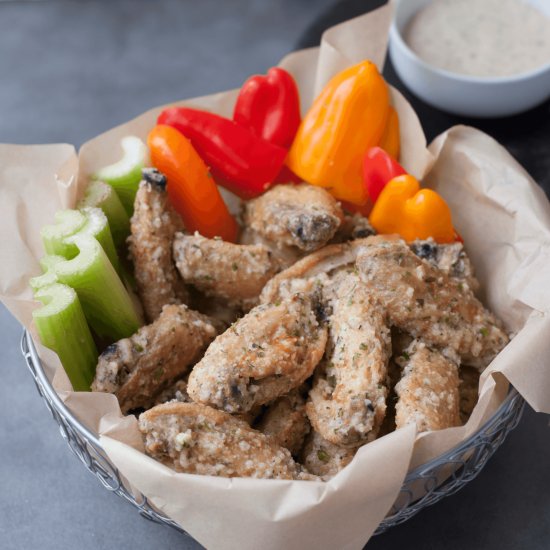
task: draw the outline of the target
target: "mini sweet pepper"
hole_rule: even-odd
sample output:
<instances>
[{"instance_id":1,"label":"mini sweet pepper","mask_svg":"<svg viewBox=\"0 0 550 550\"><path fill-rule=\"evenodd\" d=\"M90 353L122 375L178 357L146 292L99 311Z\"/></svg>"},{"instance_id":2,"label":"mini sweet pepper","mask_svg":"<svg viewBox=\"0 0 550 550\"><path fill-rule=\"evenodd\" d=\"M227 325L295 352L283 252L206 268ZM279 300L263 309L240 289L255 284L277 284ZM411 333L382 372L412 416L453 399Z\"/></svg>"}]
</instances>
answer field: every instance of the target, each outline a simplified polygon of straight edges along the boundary
<instances>
[{"instance_id":1,"label":"mini sweet pepper","mask_svg":"<svg viewBox=\"0 0 550 550\"><path fill-rule=\"evenodd\" d=\"M281 170L287 153L286 149L273 144L255 135L247 128L238 124L234 121L209 112L183 107L173 107L164 110L158 117L158 124L173 127L189 140L204 161L210 168L220 184L244 199L249 199L262 194L275 179Z\"/></svg>"},{"instance_id":2,"label":"mini sweet pepper","mask_svg":"<svg viewBox=\"0 0 550 550\"><path fill-rule=\"evenodd\" d=\"M384 135L389 114L389 89L373 62L364 61L341 72L331 79L316 99L301 123L288 155L287 164L291 170L305 181L328 189L336 198L362 206L368 202L368 195L363 184L362 165L365 150L379 144Z\"/></svg>"},{"instance_id":3,"label":"mini sweet pepper","mask_svg":"<svg viewBox=\"0 0 550 550\"><path fill-rule=\"evenodd\" d=\"M380 194L369 217L369 221L379 234L398 234L407 241L432 237L437 243L448 243L456 241L456 234L453 227L450 208L442 197L431 189L420 189L420 184L413 176L406 174L394 178L388 182Z\"/></svg>"},{"instance_id":4,"label":"mini sweet pepper","mask_svg":"<svg viewBox=\"0 0 550 550\"><path fill-rule=\"evenodd\" d=\"M235 242L238 229L235 219L231 216L207 167L193 147L190 141L175 129L168 126L158 125L151 130L148 137L148 143L152 164L168 178L167 190L171 203L182 218L188 231L192 232L197 231L206 237L211 238L218 236L227 241Z\"/></svg>"},{"instance_id":5,"label":"mini sweet pepper","mask_svg":"<svg viewBox=\"0 0 550 550\"><path fill-rule=\"evenodd\" d=\"M373 147L366 151L363 162L363 180L368 194L372 202L375 203L386 184L395 177L406 174L405 170L390 154L380 147Z\"/></svg>"},{"instance_id":6,"label":"mini sweet pepper","mask_svg":"<svg viewBox=\"0 0 550 550\"><path fill-rule=\"evenodd\" d=\"M262 138L271 143L289 149L300 123L300 109L298 89L292 75L282 68L272 67L265 75L256 75L251 77L243 84L235 104L233 119L236 123L247 128L255 135Z\"/></svg>"}]
</instances>

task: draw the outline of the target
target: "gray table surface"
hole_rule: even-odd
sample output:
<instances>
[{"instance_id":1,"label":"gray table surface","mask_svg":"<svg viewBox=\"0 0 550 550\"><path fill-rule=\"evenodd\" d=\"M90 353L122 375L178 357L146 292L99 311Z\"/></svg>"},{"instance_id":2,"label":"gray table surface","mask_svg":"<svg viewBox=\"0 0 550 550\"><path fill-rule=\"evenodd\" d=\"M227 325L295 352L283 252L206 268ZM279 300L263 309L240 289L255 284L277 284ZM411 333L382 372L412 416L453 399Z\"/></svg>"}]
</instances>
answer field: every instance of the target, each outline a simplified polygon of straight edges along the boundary
<instances>
[{"instance_id":1,"label":"gray table surface","mask_svg":"<svg viewBox=\"0 0 550 550\"><path fill-rule=\"evenodd\" d=\"M0 142L25 143L69 142L78 145L97 134L158 104L238 86L249 74L264 71L288 52L311 21L332 4L331 0L148 1L144 0L12 2L0 0ZM0 366L3 375L0 392L0 549L40 548L45 550L123 548L199 548L198 544L169 529L142 520L130 506L106 491L69 452L34 388L19 352L20 327L4 309L0 309ZM458 494L421 513L418 517L369 542L366 549L459 549L540 550L550 548L550 436L547 417L528 410L520 424L477 479Z\"/></svg>"}]
</instances>

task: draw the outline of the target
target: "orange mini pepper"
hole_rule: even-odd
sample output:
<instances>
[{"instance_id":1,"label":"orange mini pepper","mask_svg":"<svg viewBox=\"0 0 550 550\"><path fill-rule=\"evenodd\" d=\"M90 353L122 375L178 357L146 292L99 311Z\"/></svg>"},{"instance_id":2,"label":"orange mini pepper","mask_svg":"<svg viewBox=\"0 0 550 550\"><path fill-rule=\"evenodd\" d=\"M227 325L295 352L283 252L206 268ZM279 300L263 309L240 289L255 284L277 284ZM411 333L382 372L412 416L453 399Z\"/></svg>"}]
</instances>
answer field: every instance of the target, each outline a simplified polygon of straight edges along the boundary
<instances>
[{"instance_id":1,"label":"orange mini pepper","mask_svg":"<svg viewBox=\"0 0 550 550\"><path fill-rule=\"evenodd\" d=\"M210 173L208 168L186 137L172 127L158 125L149 133L148 142L152 164L167 177L167 190L171 203L181 216L188 231L192 232L197 231L202 235L209 238L220 236L223 240L234 242L237 236L237 223L228 210L215 182Z\"/></svg>"},{"instance_id":2,"label":"orange mini pepper","mask_svg":"<svg viewBox=\"0 0 550 550\"><path fill-rule=\"evenodd\" d=\"M443 243L455 242L456 234L453 227L450 208L442 197L431 189L420 189L420 184L413 176L406 174L394 178L388 182L380 194L369 217L370 224L381 234L398 234L408 242L418 239L425 239L432 237L436 242Z\"/></svg>"},{"instance_id":3,"label":"orange mini pepper","mask_svg":"<svg viewBox=\"0 0 550 550\"><path fill-rule=\"evenodd\" d=\"M400 131L398 115L395 109L390 105L388 117L384 134L380 142L379 146L389 154L394 160L398 161L400 150Z\"/></svg>"},{"instance_id":4,"label":"orange mini pepper","mask_svg":"<svg viewBox=\"0 0 550 550\"><path fill-rule=\"evenodd\" d=\"M291 170L306 182L326 188L336 198L359 205L365 205L369 199L362 180L362 164L365 151L369 148L379 144L384 135L389 111L389 90L375 64L369 61L364 61L337 74L323 89L302 121L288 155L286 163Z\"/></svg>"}]
</instances>

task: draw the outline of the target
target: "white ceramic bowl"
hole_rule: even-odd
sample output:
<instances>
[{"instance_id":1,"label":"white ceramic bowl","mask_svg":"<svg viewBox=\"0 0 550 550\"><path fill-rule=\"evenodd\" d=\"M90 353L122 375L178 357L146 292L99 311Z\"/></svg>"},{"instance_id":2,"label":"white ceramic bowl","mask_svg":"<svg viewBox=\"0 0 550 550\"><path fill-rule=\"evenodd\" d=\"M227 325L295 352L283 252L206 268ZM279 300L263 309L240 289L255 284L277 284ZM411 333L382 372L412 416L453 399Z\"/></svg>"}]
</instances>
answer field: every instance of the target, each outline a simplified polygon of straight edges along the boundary
<instances>
[{"instance_id":1,"label":"white ceramic bowl","mask_svg":"<svg viewBox=\"0 0 550 550\"><path fill-rule=\"evenodd\" d=\"M516 114L538 105L550 97L550 62L535 70L508 77L479 77L453 73L433 66L420 59L403 40L403 32L414 13L434 0L395 0L395 16L390 31L389 51L391 59L398 75L412 92L426 102L440 109L457 114L485 118L506 116ZM524 0L549 17L550 17L550 0Z\"/></svg>"}]
</instances>

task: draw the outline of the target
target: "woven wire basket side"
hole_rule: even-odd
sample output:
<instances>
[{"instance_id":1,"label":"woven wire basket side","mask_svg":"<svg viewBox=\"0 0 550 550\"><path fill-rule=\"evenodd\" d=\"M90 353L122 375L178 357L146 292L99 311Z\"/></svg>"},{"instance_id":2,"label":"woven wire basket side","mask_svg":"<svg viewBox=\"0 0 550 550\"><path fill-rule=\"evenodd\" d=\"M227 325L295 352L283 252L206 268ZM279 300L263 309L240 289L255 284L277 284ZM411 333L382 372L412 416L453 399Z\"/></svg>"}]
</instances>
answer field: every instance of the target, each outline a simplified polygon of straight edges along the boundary
<instances>
[{"instance_id":1,"label":"woven wire basket side","mask_svg":"<svg viewBox=\"0 0 550 550\"><path fill-rule=\"evenodd\" d=\"M416 514L422 509L456 492L467 483L477 476L488 460L503 442L507 435L518 423L523 412L524 400L512 387L505 400L489 421L467 440L449 451L409 472L394 505L374 534L382 533L391 527L402 523ZM59 427L61 435L72 451L90 472L96 476L105 488L125 499L137 508L141 516L154 522L167 525L189 536L178 524L155 509L141 493L130 490L129 485L105 454L96 435L87 429L60 400L45 373L30 335L25 329L21 342L21 350L39 393Z\"/></svg>"},{"instance_id":2,"label":"woven wire basket side","mask_svg":"<svg viewBox=\"0 0 550 550\"><path fill-rule=\"evenodd\" d=\"M105 488L126 500L136 507L142 517L157 523L169 525L184 534L189 536L178 524L153 508L144 495L131 491L127 482L120 474L118 470L108 459L100 444L99 439L80 422L63 403L53 388L45 373L30 334L25 329L21 342L21 350L39 393L43 399L48 409L59 426L59 431L71 450L91 473L97 478Z\"/></svg>"}]
</instances>

